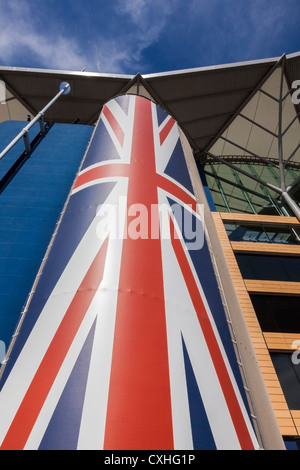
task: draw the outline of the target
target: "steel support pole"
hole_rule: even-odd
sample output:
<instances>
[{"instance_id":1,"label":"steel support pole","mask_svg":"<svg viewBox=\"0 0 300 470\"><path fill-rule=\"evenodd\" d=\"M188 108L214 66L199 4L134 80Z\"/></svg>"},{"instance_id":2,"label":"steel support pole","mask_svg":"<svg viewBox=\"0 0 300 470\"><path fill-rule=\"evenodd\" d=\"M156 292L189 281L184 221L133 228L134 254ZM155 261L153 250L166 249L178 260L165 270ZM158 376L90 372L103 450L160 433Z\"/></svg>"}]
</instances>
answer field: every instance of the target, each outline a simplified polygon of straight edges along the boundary
<instances>
[{"instance_id":1,"label":"steel support pole","mask_svg":"<svg viewBox=\"0 0 300 470\"><path fill-rule=\"evenodd\" d=\"M287 191L283 191L281 195L282 199L284 200L298 220L300 221L300 208L296 202L291 197L288 193Z\"/></svg>"},{"instance_id":2,"label":"steel support pole","mask_svg":"<svg viewBox=\"0 0 300 470\"><path fill-rule=\"evenodd\" d=\"M223 158L219 157L215 155L210 152L206 152L206 154L213 158L215 160L220 162L244 175L257 182L274 191L279 194L283 193L282 192L281 188L280 188L265 181L260 178L256 177L250 173L227 161Z\"/></svg>"},{"instance_id":3,"label":"steel support pole","mask_svg":"<svg viewBox=\"0 0 300 470\"><path fill-rule=\"evenodd\" d=\"M279 166L280 182L282 191L281 196L282 200L286 203L293 213L298 219L300 222L300 208L298 205L291 197L287 191L284 169L285 171L285 165L283 155L284 155L283 144L283 137L284 133L282 127L283 121L282 117L283 107L283 103L284 99L288 96L288 94L283 98L283 89L284 73L285 59L282 63L281 76L280 88L279 109L278 137L278 150Z\"/></svg>"},{"instance_id":4,"label":"steel support pole","mask_svg":"<svg viewBox=\"0 0 300 470\"><path fill-rule=\"evenodd\" d=\"M282 122L283 100L283 91L284 69L284 60L281 65L281 75L280 88L279 109L278 132L278 151L279 167L279 171L281 188L282 192L286 192L286 188L284 170L283 147L283 143Z\"/></svg>"}]
</instances>

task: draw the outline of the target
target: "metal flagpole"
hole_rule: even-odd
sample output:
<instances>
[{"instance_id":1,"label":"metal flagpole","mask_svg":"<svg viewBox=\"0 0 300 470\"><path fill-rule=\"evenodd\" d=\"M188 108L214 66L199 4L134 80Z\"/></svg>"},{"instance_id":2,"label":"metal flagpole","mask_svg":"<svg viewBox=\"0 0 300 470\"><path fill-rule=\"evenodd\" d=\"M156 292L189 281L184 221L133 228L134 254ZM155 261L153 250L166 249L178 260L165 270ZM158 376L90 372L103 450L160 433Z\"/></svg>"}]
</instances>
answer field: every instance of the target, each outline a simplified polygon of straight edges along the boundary
<instances>
[{"instance_id":1,"label":"metal flagpole","mask_svg":"<svg viewBox=\"0 0 300 470\"><path fill-rule=\"evenodd\" d=\"M44 116L46 112L58 99L61 95L69 93L70 89L70 85L66 82L62 82L60 86L61 88L55 97L47 104L27 126L23 128L20 132L7 146L0 154L0 160L16 145L18 141L22 138L24 139L25 148L27 153L29 153L31 149L29 140L28 135L30 129L39 121L41 126L41 131L43 134L45 130L44 127Z\"/></svg>"}]
</instances>

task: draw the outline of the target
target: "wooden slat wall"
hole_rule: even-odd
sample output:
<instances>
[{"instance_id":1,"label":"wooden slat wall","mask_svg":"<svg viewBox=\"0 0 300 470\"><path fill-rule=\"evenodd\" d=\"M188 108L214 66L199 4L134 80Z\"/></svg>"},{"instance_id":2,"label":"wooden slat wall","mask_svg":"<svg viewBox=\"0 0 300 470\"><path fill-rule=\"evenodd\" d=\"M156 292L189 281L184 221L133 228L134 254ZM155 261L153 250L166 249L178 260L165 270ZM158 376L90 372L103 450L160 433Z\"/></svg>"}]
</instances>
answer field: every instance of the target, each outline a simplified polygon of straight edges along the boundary
<instances>
[{"instance_id":1,"label":"wooden slat wall","mask_svg":"<svg viewBox=\"0 0 300 470\"><path fill-rule=\"evenodd\" d=\"M245 279L244 282L247 288L248 292L255 293L277 293L281 294L300 295L300 282L275 281L271 281L253 280Z\"/></svg>"},{"instance_id":2,"label":"wooden slat wall","mask_svg":"<svg viewBox=\"0 0 300 470\"><path fill-rule=\"evenodd\" d=\"M283 225L291 224L289 225L300 225L300 223L296 217L277 216L269 215L248 214L234 213L219 213L220 217L225 221L235 221L239 222L239 221L259 223L284 224Z\"/></svg>"},{"instance_id":3,"label":"wooden slat wall","mask_svg":"<svg viewBox=\"0 0 300 470\"><path fill-rule=\"evenodd\" d=\"M291 413L293 417L298 434L300 435L300 411L298 410L292 410Z\"/></svg>"},{"instance_id":4,"label":"wooden slat wall","mask_svg":"<svg viewBox=\"0 0 300 470\"><path fill-rule=\"evenodd\" d=\"M263 254L268 254L291 255L295 256L300 255L300 245L276 244L269 243L245 242L231 242L232 249L236 252L240 253L243 252L245 253L250 252L260 254L265 253Z\"/></svg>"},{"instance_id":5,"label":"wooden slat wall","mask_svg":"<svg viewBox=\"0 0 300 470\"><path fill-rule=\"evenodd\" d=\"M267 332L263 333L267 346L269 350L284 351L288 351L292 352L298 349L297 344L300 345L300 334L292 333L274 333Z\"/></svg>"},{"instance_id":6,"label":"wooden slat wall","mask_svg":"<svg viewBox=\"0 0 300 470\"><path fill-rule=\"evenodd\" d=\"M248 292L271 292L300 294L300 283L288 282L284 283L280 282L268 281L244 280L241 275L235 256L234 251L253 251L253 245L255 245L255 252L285 253L300 254L299 246L287 250L286 245L276 245L279 251L272 245L254 243L234 242L230 242L223 224L224 220L272 223L281 223L285 225L289 223L296 225L300 223L293 217L262 216L254 215L219 213L214 212L212 214L224 253L246 322L249 332L266 385L270 398L282 435L289 436L300 436L300 411L289 410L269 352L269 345L280 344L286 349L291 350L290 337L287 336L279 338L267 333L263 333L258 322L250 297ZM293 335L294 339L298 335Z\"/></svg>"}]
</instances>

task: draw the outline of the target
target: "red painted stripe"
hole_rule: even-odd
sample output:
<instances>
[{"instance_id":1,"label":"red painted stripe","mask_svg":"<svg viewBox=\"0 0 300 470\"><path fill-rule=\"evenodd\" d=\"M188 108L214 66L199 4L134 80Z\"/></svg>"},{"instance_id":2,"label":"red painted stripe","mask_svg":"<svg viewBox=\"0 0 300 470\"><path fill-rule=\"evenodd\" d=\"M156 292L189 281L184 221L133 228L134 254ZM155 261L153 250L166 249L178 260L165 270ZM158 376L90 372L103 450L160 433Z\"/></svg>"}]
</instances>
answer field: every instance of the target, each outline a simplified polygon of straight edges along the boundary
<instances>
[{"instance_id":1,"label":"red painted stripe","mask_svg":"<svg viewBox=\"0 0 300 470\"><path fill-rule=\"evenodd\" d=\"M173 439L167 341L165 318L161 247L159 239L134 239L126 238L123 243L117 311L109 393L104 449L173 449ZM128 194L128 207L135 203L144 204L150 213L151 204L157 204L158 200L155 176L155 160L151 108L151 102L137 97L136 102Z\"/></svg>"},{"instance_id":2,"label":"red painted stripe","mask_svg":"<svg viewBox=\"0 0 300 470\"><path fill-rule=\"evenodd\" d=\"M164 127L160 132L159 137L160 135L160 144L162 145L165 140L169 134L171 130L176 122L173 118L170 117L170 118Z\"/></svg>"},{"instance_id":3,"label":"red painted stripe","mask_svg":"<svg viewBox=\"0 0 300 470\"><path fill-rule=\"evenodd\" d=\"M115 164L107 164L92 168L83 172L84 173L79 174L75 182L74 189L77 189L83 185L102 178L113 177L117 178L122 177L129 177L131 170L129 164L123 163L119 163ZM196 213L197 205L196 199L185 190L167 178L159 174L155 175L156 180L154 184L168 192L171 196L175 196L185 204L191 206Z\"/></svg>"},{"instance_id":4,"label":"red painted stripe","mask_svg":"<svg viewBox=\"0 0 300 470\"><path fill-rule=\"evenodd\" d=\"M107 106L104 106L102 112L108 121L119 142L121 146L123 146L125 134L118 122L112 113Z\"/></svg>"},{"instance_id":5,"label":"red painted stripe","mask_svg":"<svg viewBox=\"0 0 300 470\"><path fill-rule=\"evenodd\" d=\"M170 193L170 197L175 196L185 204L191 206L194 211L197 212L197 202L195 198L196 197L191 196L187 191L179 186L178 185L162 175L158 174L156 174L156 182L157 186L161 188Z\"/></svg>"},{"instance_id":6,"label":"red painted stripe","mask_svg":"<svg viewBox=\"0 0 300 470\"><path fill-rule=\"evenodd\" d=\"M210 321L208 316L190 266L183 248L181 242L178 237L172 237L172 244L183 275L199 321L203 333L223 392L240 444L243 450L254 450L254 446L246 423L237 398L220 349ZM175 229L173 221L170 218L171 228L171 236Z\"/></svg>"},{"instance_id":7,"label":"red painted stripe","mask_svg":"<svg viewBox=\"0 0 300 470\"><path fill-rule=\"evenodd\" d=\"M2 443L1 450L20 450L24 448L40 412L57 375L73 341L83 320L93 298L102 280L104 269L108 242L107 238L102 245L99 251L74 297L37 371Z\"/></svg>"}]
</instances>

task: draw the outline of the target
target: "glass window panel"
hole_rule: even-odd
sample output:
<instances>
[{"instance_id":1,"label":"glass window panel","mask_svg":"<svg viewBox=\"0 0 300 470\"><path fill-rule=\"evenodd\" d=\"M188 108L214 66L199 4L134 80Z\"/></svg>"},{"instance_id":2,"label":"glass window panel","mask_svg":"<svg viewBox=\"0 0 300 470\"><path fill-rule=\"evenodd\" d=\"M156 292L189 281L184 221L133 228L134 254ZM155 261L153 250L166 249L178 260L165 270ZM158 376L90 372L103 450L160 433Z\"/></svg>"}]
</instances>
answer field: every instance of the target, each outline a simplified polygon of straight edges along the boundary
<instances>
[{"instance_id":1,"label":"glass window panel","mask_svg":"<svg viewBox=\"0 0 300 470\"><path fill-rule=\"evenodd\" d=\"M297 239L296 241L291 231L289 228L281 227L276 228L272 227L265 226L264 228L265 232L269 235L271 242L276 243L281 243L285 244L290 243L297 243Z\"/></svg>"},{"instance_id":2,"label":"glass window panel","mask_svg":"<svg viewBox=\"0 0 300 470\"><path fill-rule=\"evenodd\" d=\"M292 296L286 295L282 296L278 295L251 294L250 297L262 330L265 332L292 333L300 333L300 296Z\"/></svg>"},{"instance_id":3,"label":"glass window panel","mask_svg":"<svg viewBox=\"0 0 300 470\"><path fill-rule=\"evenodd\" d=\"M232 226L232 230L228 238L232 241L257 242L262 235L262 228L260 227L254 226L236 225L234 230Z\"/></svg>"},{"instance_id":4,"label":"glass window panel","mask_svg":"<svg viewBox=\"0 0 300 470\"><path fill-rule=\"evenodd\" d=\"M236 231L238 226L236 224L226 223L224 225L228 236L231 241L231 235Z\"/></svg>"},{"instance_id":5,"label":"glass window panel","mask_svg":"<svg viewBox=\"0 0 300 470\"><path fill-rule=\"evenodd\" d=\"M289 408L293 410L300 410L300 363L298 366L292 362L292 354L282 353L272 353L271 356L274 366Z\"/></svg>"},{"instance_id":6,"label":"glass window panel","mask_svg":"<svg viewBox=\"0 0 300 470\"><path fill-rule=\"evenodd\" d=\"M236 258L242 274L245 279L269 280L280 281L300 282L300 257L280 256L245 254L236 254Z\"/></svg>"},{"instance_id":7,"label":"glass window panel","mask_svg":"<svg viewBox=\"0 0 300 470\"><path fill-rule=\"evenodd\" d=\"M285 445L287 450L300 450L300 439L294 438L285 438L284 441Z\"/></svg>"},{"instance_id":8,"label":"glass window panel","mask_svg":"<svg viewBox=\"0 0 300 470\"><path fill-rule=\"evenodd\" d=\"M236 223L224 223L225 227L230 240L233 241L238 241L266 243L295 244L300 243L299 233L299 229L292 227L287 227L279 225L259 224L244 223L240 224Z\"/></svg>"},{"instance_id":9,"label":"glass window panel","mask_svg":"<svg viewBox=\"0 0 300 470\"><path fill-rule=\"evenodd\" d=\"M249 166L249 161L239 162L237 157L236 161L231 158L230 162L250 174L248 176L224 164L216 163L209 163L205 165L205 171L211 174L207 178L208 184L210 189L216 192L212 195L216 205L219 205L215 200L218 192L223 191L228 199L225 208L225 212L239 212L278 215L292 215L290 210L281 203L277 192L272 191L263 184L252 179L251 176L258 177L264 182L280 187L279 171L270 166L252 163ZM293 171L293 175L290 171L287 174L287 185L296 178L300 171ZM296 201L300 201L300 184L299 187L294 188L291 195ZM221 203L219 210L224 211Z\"/></svg>"}]
</instances>

